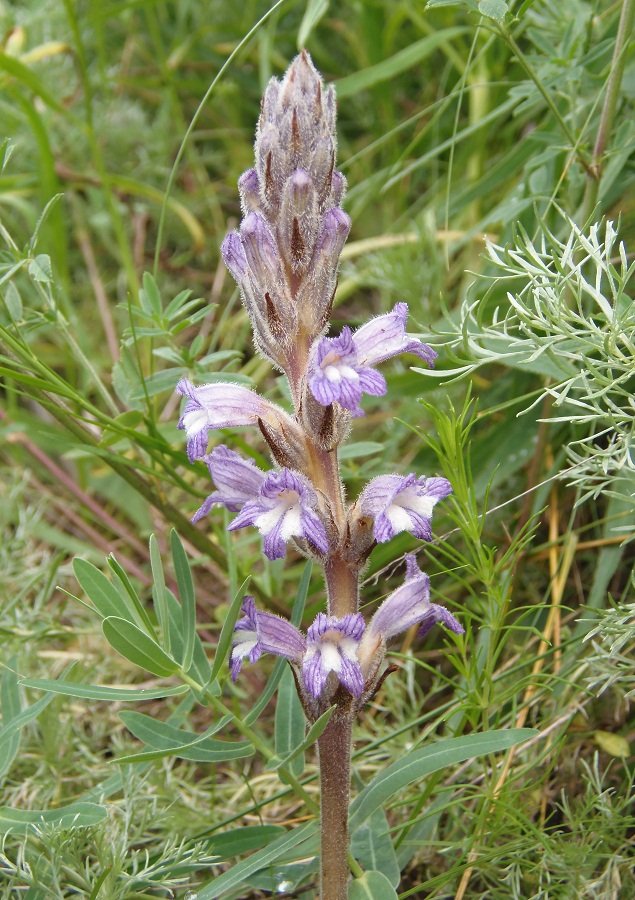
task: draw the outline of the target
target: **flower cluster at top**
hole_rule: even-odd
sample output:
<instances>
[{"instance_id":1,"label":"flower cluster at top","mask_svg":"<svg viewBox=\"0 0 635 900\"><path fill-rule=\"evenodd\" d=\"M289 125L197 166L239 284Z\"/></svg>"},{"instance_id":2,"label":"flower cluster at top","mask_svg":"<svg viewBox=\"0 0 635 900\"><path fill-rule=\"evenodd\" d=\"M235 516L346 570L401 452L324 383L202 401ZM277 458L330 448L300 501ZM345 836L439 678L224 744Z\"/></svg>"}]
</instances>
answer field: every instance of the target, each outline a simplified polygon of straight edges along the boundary
<instances>
[{"instance_id":1,"label":"flower cluster at top","mask_svg":"<svg viewBox=\"0 0 635 900\"><path fill-rule=\"evenodd\" d=\"M424 542L432 540L431 521L434 506L452 491L446 478L390 474L371 479L354 504L346 504L337 461L337 448L347 436L352 418L363 416L362 395L385 395L387 382L375 366L405 352L433 366L436 354L429 346L406 334L407 304L398 302L391 312L372 319L355 331L345 326L337 337L326 337L336 284L339 258L351 224L341 206L346 180L335 168L335 99L333 87L326 87L306 51L301 52L280 81L272 78L264 94L255 145L255 166L243 174L238 183L244 213L240 228L227 236L220 252L237 283L250 319L256 348L288 377L294 409L292 414L242 385L219 382L196 386L184 378L176 388L186 399L179 425L186 433L189 461L204 459L215 487L192 520L204 518L216 504L238 513L229 530L253 526L262 534L264 554L271 560L284 557L289 542L324 566L327 589L327 612L319 614L305 635L283 618L256 610L253 598L244 597L243 614L236 627L230 665L235 680L246 656L253 663L264 651L286 657L294 667L307 714L316 714L341 690L359 703L372 694L388 639L417 623L423 633L437 621L459 634L464 629L446 609L430 602L429 580L408 556L406 582L386 599L367 625L359 612L358 575L373 547L406 530ZM222 443L207 453L210 430L256 425L268 446L277 467L267 472Z\"/></svg>"}]
</instances>

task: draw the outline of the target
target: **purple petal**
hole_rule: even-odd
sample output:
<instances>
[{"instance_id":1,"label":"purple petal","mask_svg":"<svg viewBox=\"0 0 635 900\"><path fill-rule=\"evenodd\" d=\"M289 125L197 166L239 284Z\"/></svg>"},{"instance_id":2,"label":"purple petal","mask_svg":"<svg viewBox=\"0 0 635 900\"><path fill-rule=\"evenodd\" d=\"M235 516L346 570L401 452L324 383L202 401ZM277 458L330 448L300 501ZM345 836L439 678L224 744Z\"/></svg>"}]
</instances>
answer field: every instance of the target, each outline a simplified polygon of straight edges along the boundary
<instances>
[{"instance_id":1,"label":"purple petal","mask_svg":"<svg viewBox=\"0 0 635 900\"><path fill-rule=\"evenodd\" d=\"M360 363L373 366L397 355L406 352L414 353L432 365L437 354L429 347L416 339L409 338L405 333L405 327L408 308L406 303L397 303L392 312L372 319L355 332L353 338Z\"/></svg>"},{"instance_id":2,"label":"purple petal","mask_svg":"<svg viewBox=\"0 0 635 900\"><path fill-rule=\"evenodd\" d=\"M303 679L307 690L311 696L315 699L319 698L328 678L329 672L324 670L322 665L320 652L316 652L311 658L305 659L302 669Z\"/></svg>"},{"instance_id":3,"label":"purple petal","mask_svg":"<svg viewBox=\"0 0 635 900\"><path fill-rule=\"evenodd\" d=\"M243 458L236 452L230 449L225 445L219 445L205 459L211 476L218 490L215 495L216 501L221 503L231 511L236 511L246 502L256 497L266 477L252 460Z\"/></svg>"},{"instance_id":4,"label":"purple petal","mask_svg":"<svg viewBox=\"0 0 635 900\"><path fill-rule=\"evenodd\" d=\"M387 385L385 379L381 373L370 367L365 366L358 369L359 380L360 386L363 392L373 396L382 396L386 394L387 390Z\"/></svg>"},{"instance_id":5,"label":"purple petal","mask_svg":"<svg viewBox=\"0 0 635 900\"><path fill-rule=\"evenodd\" d=\"M310 378L309 385L311 392L317 401L323 406L327 406L339 399L340 394L339 383L332 382L326 376L322 370L319 370Z\"/></svg>"},{"instance_id":6,"label":"purple petal","mask_svg":"<svg viewBox=\"0 0 635 900\"><path fill-rule=\"evenodd\" d=\"M337 674L341 683L354 697L359 698L363 692L365 682L360 663L355 662L342 654L342 666L341 671Z\"/></svg>"},{"instance_id":7,"label":"purple petal","mask_svg":"<svg viewBox=\"0 0 635 900\"><path fill-rule=\"evenodd\" d=\"M320 553L327 553L329 549L329 545L325 527L317 515L310 510L305 509L301 514L302 534L297 536L307 539Z\"/></svg>"},{"instance_id":8,"label":"purple petal","mask_svg":"<svg viewBox=\"0 0 635 900\"><path fill-rule=\"evenodd\" d=\"M240 286L248 270L248 264L247 259L239 233L236 230L226 236L221 246L221 254L228 269Z\"/></svg>"},{"instance_id":9,"label":"purple petal","mask_svg":"<svg viewBox=\"0 0 635 900\"><path fill-rule=\"evenodd\" d=\"M306 652L306 642L300 631L287 620L274 614L258 611L257 615L259 635L262 651L284 657L299 664Z\"/></svg>"}]
</instances>

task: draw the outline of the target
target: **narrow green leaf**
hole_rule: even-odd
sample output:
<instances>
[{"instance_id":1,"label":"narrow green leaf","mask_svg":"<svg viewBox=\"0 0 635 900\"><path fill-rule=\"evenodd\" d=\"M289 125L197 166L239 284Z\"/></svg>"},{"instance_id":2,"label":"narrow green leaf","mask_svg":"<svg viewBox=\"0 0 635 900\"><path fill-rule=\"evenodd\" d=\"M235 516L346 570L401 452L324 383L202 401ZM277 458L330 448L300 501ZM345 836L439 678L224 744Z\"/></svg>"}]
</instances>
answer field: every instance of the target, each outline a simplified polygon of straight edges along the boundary
<instances>
[{"instance_id":1,"label":"narrow green leaf","mask_svg":"<svg viewBox=\"0 0 635 900\"><path fill-rule=\"evenodd\" d=\"M45 679L28 679L21 679L20 683L29 688L46 691L52 694L60 694L82 699L106 701L131 702L160 699L187 693L189 689L186 684L167 687L147 689L124 688L99 685L88 685Z\"/></svg>"},{"instance_id":2,"label":"narrow green leaf","mask_svg":"<svg viewBox=\"0 0 635 900\"><path fill-rule=\"evenodd\" d=\"M336 82L337 99L354 95L379 83L390 79L414 66L430 55L441 45L466 32L466 27L453 27L440 30L419 40L378 64L361 70Z\"/></svg>"},{"instance_id":3,"label":"narrow green leaf","mask_svg":"<svg viewBox=\"0 0 635 900\"><path fill-rule=\"evenodd\" d=\"M222 666L226 659L230 651L234 631L234 627L239 617L244 593L251 577L248 576L237 591L231 603L221 630L212 668L210 679L212 682L217 679Z\"/></svg>"},{"instance_id":4,"label":"narrow green leaf","mask_svg":"<svg viewBox=\"0 0 635 900\"><path fill-rule=\"evenodd\" d=\"M170 539L180 601L181 601L183 649L181 664L183 670L187 672L191 666L196 635L196 607L193 581L188 559L179 536L174 528L170 534Z\"/></svg>"},{"instance_id":5,"label":"narrow green leaf","mask_svg":"<svg viewBox=\"0 0 635 900\"><path fill-rule=\"evenodd\" d=\"M68 116L68 110L56 100L54 96L46 89L36 74L29 68L17 59L4 53L0 52L0 70L3 70L17 79L31 91L39 97L47 105L64 116Z\"/></svg>"},{"instance_id":6,"label":"narrow green leaf","mask_svg":"<svg viewBox=\"0 0 635 900\"><path fill-rule=\"evenodd\" d=\"M2 714L2 727L0 731L0 737L6 727L20 715L22 709L16 669L17 665L17 656L13 656L8 661L3 671L0 683L0 707ZM4 748L0 756L0 780L9 770L19 750L20 740L19 730L16 730L4 744Z\"/></svg>"},{"instance_id":7,"label":"narrow green leaf","mask_svg":"<svg viewBox=\"0 0 635 900\"><path fill-rule=\"evenodd\" d=\"M304 754L301 748L306 734L306 719L298 696L294 678L291 668L287 666L282 676L278 690L275 717L275 754L281 759L290 760L292 774L299 778L304 768ZM285 782L284 776L280 779Z\"/></svg>"},{"instance_id":8,"label":"narrow green leaf","mask_svg":"<svg viewBox=\"0 0 635 900\"><path fill-rule=\"evenodd\" d=\"M354 880L350 886L349 895L349 900L397 900L398 896L395 889L391 884L388 878L379 871L366 871L362 877Z\"/></svg>"},{"instance_id":9,"label":"narrow green leaf","mask_svg":"<svg viewBox=\"0 0 635 900\"><path fill-rule=\"evenodd\" d=\"M286 833L285 829L281 826L275 825L254 825L240 827L228 832L212 837L210 841L212 851L221 858L239 856L245 853L260 849Z\"/></svg>"},{"instance_id":10,"label":"narrow green leaf","mask_svg":"<svg viewBox=\"0 0 635 900\"><path fill-rule=\"evenodd\" d=\"M44 824L70 829L95 825L107 818L108 812L106 808L98 804L86 802L76 802L67 806L56 809L38 810L19 810L12 807L0 807L0 832L5 833L9 832L15 835L25 835L30 830Z\"/></svg>"},{"instance_id":11,"label":"narrow green leaf","mask_svg":"<svg viewBox=\"0 0 635 900\"><path fill-rule=\"evenodd\" d=\"M153 626L146 611L143 606L127 574L114 555L110 554L107 560L108 565L115 577L115 587L119 586L119 592L125 604L129 615L121 617L130 621L134 621L141 629L145 630L152 639L156 638Z\"/></svg>"},{"instance_id":12,"label":"narrow green leaf","mask_svg":"<svg viewBox=\"0 0 635 900\"><path fill-rule=\"evenodd\" d=\"M49 696L42 698L13 717L10 722L4 724L0 732L0 758L4 755L7 747L12 745L13 737L19 732L21 728L35 719L51 701L53 697ZM22 679L19 683L23 684L25 683Z\"/></svg>"},{"instance_id":13,"label":"narrow green leaf","mask_svg":"<svg viewBox=\"0 0 635 900\"><path fill-rule=\"evenodd\" d=\"M181 606L171 590L166 589L171 639L172 656L176 659L181 659L183 655L183 640L181 632L182 624L182 613ZM199 635L195 634L195 638L192 665L186 674L202 686L209 685L211 678L211 667Z\"/></svg>"},{"instance_id":14,"label":"narrow green leaf","mask_svg":"<svg viewBox=\"0 0 635 900\"><path fill-rule=\"evenodd\" d=\"M159 290L152 274L148 272L144 272L142 278L143 289L139 292L142 306L159 318L162 313L162 305Z\"/></svg>"},{"instance_id":15,"label":"narrow green leaf","mask_svg":"<svg viewBox=\"0 0 635 900\"><path fill-rule=\"evenodd\" d=\"M312 31L327 11L329 3L328 0L308 0L307 6L298 31L297 44L298 50L302 50L306 45Z\"/></svg>"},{"instance_id":16,"label":"narrow green leaf","mask_svg":"<svg viewBox=\"0 0 635 900\"><path fill-rule=\"evenodd\" d=\"M85 593L101 617L116 616L123 618L128 618L128 607L117 590L106 576L95 566L82 558L75 558L72 563L75 577Z\"/></svg>"},{"instance_id":17,"label":"narrow green leaf","mask_svg":"<svg viewBox=\"0 0 635 900\"><path fill-rule=\"evenodd\" d=\"M312 821L283 835L263 849L253 854L210 882L207 886L197 890L197 900L213 900L229 890L240 886L252 874L276 861L286 852L313 837L317 831L317 823Z\"/></svg>"},{"instance_id":18,"label":"narrow green leaf","mask_svg":"<svg viewBox=\"0 0 635 900\"><path fill-rule=\"evenodd\" d=\"M302 753L312 745L320 737L329 721L336 707L331 707L326 712L321 715L311 727L303 741L285 758L281 758L277 756L269 760L265 767L269 771L278 769L282 766L288 766L298 754Z\"/></svg>"},{"instance_id":19,"label":"narrow green leaf","mask_svg":"<svg viewBox=\"0 0 635 900\"><path fill-rule=\"evenodd\" d=\"M465 737L442 740L429 747L413 751L377 775L362 791L351 804L349 825L351 833L355 832L375 810L383 806L391 796L413 782L445 767L479 756L501 751L536 736L538 732L533 729L522 728L476 734Z\"/></svg>"},{"instance_id":20,"label":"narrow green leaf","mask_svg":"<svg viewBox=\"0 0 635 900\"><path fill-rule=\"evenodd\" d=\"M148 635L134 624L124 619L112 616L105 619L102 624L102 632L112 647L125 658L144 669L159 677L167 677L179 671L179 664L170 656Z\"/></svg>"},{"instance_id":21,"label":"narrow green leaf","mask_svg":"<svg viewBox=\"0 0 635 900\"><path fill-rule=\"evenodd\" d=\"M156 536L152 534L149 540L150 557L154 583L153 594L163 643L163 647L166 653L170 655L171 647L171 635L170 631L165 579L161 557Z\"/></svg>"},{"instance_id":22,"label":"narrow green leaf","mask_svg":"<svg viewBox=\"0 0 635 900\"><path fill-rule=\"evenodd\" d=\"M400 869L390 833L390 829L383 809L377 809L361 827L353 834L351 842L351 853L359 862L366 872L375 871L383 873L393 888L397 888L400 881Z\"/></svg>"},{"instance_id":23,"label":"narrow green leaf","mask_svg":"<svg viewBox=\"0 0 635 900\"><path fill-rule=\"evenodd\" d=\"M338 456L340 460L347 459L356 459L360 457L375 454L384 451L384 445L378 442L366 441L344 445L339 451Z\"/></svg>"},{"instance_id":24,"label":"narrow green leaf","mask_svg":"<svg viewBox=\"0 0 635 900\"><path fill-rule=\"evenodd\" d=\"M223 723L221 720L201 736L173 726L137 712L121 712L120 717L132 734L149 746L155 755L149 757L145 752L118 759L118 763L133 761L139 761L143 758L158 758L169 755L191 760L214 763L249 756L254 753L255 747L248 741L227 741L215 740L209 737L222 727Z\"/></svg>"}]
</instances>

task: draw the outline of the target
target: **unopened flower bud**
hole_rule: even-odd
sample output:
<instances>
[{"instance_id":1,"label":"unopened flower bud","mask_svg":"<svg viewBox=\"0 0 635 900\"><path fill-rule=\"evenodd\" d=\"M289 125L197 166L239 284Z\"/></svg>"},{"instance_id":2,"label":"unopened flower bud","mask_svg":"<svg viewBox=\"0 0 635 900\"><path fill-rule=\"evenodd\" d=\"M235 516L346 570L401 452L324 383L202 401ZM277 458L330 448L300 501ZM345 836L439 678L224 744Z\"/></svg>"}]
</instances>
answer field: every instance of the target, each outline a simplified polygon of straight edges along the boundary
<instances>
[{"instance_id":1,"label":"unopened flower bud","mask_svg":"<svg viewBox=\"0 0 635 900\"><path fill-rule=\"evenodd\" d=\"M247 259L240 235L236 230L226 236L221 246L221 254L226 265L236 282L240 285L247 274L248 266Z\"/></svg>"},{"instance_id":2,"label":"unopened flower bud","mask_svg":"<svg viewBox=\"0 0 635 900\"><path fill-rule=\"evenodd\" d=\"M241 199L241 203L244 215L246 215L251 212L260 210L260 184L257 171L252 168L243 173L238 182Z\"/></svg>"},{"instance_id":3,"label":"unopened flower bud","mask_svg":"<svg viewBox=\"0 0 635 900\"><path fill-rule=\"evenodd\" d=\"M265 285L269 279L276 277L279 267L278 255L274 238L265 218L257 212L251 212L242 222L240 232L250 268L257 280Z\"/></svg>"}]
</instances>

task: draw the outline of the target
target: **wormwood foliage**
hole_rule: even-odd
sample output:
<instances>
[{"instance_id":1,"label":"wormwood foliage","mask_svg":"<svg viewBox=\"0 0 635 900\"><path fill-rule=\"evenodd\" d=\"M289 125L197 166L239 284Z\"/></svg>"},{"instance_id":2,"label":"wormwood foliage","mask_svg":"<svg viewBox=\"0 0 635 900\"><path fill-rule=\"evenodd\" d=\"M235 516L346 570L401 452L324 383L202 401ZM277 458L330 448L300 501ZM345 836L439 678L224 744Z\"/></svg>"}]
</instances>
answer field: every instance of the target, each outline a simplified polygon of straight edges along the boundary
<instances>
[{"instance_id":1,"label":"wormwood foliage","mask_svg":"<svg viewBox=\"0 0 635 900\"><path fill-rule=\"evenodd\" d=\"M431 578L432 601L452 608L468 631L464 653L445 653L432 633L423 646L406 636L390 646L391 674L356 726L353 768L357 798L353 898L628 899L633 895L632 688L633 610L632 493L633 3L605 0L294 2L72 3L0 3L0 606L0 899L215 897L316 896L315 733L304 728L280 659L232 687L225 662L243 584L268 609L320 611L321 581L289 552L285 566L261 559L258 537L228 533L221 516L199 531L188 520L204 499L205 470L191 471L175 426L178 378L232 380L279 402L286 388L250 345L248 320L219 260L218 246L240 217L235 181L251 163L254 118L264 86L305 46L339 98L338 157L351 188L344 205L353 223L334 300L335 333L408 302L413 331L439 352L436 382L398 361L386 373L391 404L370 398L341 462L350 496L384 472L442 474L453 480L455 500L436 516L433 554L405 534L371 552L365 577L369 612L403 580L393 559L414 551ZM540 740L468 760L458 750L478 732L531 728L541 731ZM457 753L434 771L424 753L451 741ZM236 433L230 439L264 468L265 443L246 448Z\"/></svg>"}]
</instances>

